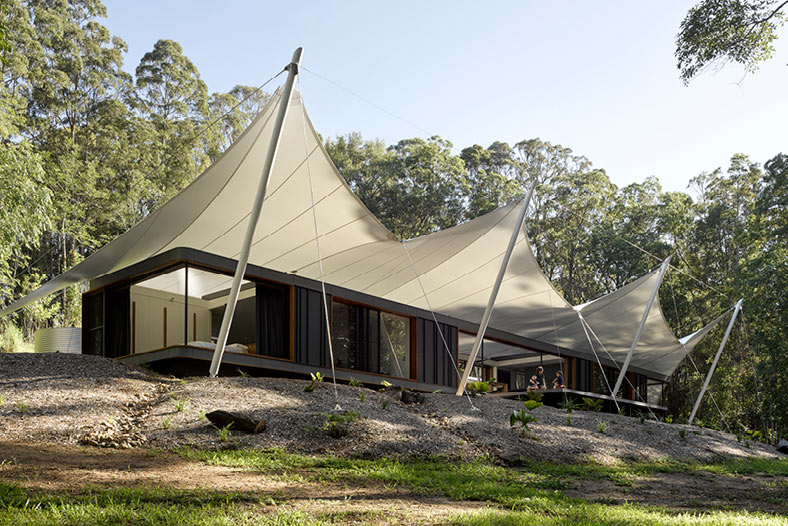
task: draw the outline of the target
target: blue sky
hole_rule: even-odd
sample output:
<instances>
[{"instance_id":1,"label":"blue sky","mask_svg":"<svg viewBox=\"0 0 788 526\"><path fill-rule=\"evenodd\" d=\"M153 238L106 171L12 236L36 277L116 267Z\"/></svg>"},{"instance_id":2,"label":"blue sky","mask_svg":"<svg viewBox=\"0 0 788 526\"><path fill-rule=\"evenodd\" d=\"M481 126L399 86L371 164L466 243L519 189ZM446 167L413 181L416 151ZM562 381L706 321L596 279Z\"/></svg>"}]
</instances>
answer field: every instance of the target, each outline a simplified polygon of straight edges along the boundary
<instances>
[{"instance_id":1,"label":"blue sky","mask_svg":"<svg viewBox=\"0 0 788 526\"><path fill-rule=\"evenodd\" d=\"M762 163L788 147L788 25L782 29L775 57L752 76L733 66L704 74L685 87L679 79L673 55L675 36L682 18L695 1L586 1L566 2L405 0L396 2L344 1L261 2L257 1L104 0L109 12L103 23L130 45L125 68L131 72L159 38L175 39L198 68L211 91L226 91L236 84L259 85L286 65L296 47L304 46L303 65L423 129L452 141L457 148L500 140L512 143L536 137L571 148L605 170L619 187L656 175L666 190L684 190L693 176L727 164L732 154L741 152ZM308 109L318 131L327 137L358 130L367 138L379 138L388 143L425 133L376 109L306 71L300 80Z\"/></svg>"}]
</instances>

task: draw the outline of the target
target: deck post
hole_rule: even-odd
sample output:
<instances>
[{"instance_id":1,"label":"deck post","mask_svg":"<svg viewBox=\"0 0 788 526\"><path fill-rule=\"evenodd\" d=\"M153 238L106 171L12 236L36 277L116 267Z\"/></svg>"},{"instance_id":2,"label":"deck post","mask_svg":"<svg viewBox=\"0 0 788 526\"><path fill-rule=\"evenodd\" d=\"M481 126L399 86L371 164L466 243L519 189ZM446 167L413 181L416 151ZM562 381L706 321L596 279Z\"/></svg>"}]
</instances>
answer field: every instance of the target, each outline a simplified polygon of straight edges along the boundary
<instances>
[{"instance_id":1,"label":"deck post","mask_svg":"<svg viewBox=\"0 0 788 526\"><path fill-rule=\"evenodd\" d=\"M285 68L288 72L288 76L283 87L280 103L268 149L246 231L231 288L209 372L210 377L215 377L218 373L236 306L242 280L246 270L252 241L256 228L267 189L269 179L274 165L283 126L290 104L296 76L298 75L303 49L300 47L295 50L291 62Z\"/></svg>"},{"instance_id":2,"label":"deck post","mask_svg":"<svg viewBox=\"0 0 788 526\"><path fill-rule=\"evenodd\" d=\"M691 425L696 415L703 397L707 389L713 374L715 370L722 352L728 340L733 326L742 307L743 298L737 302L723 338L714 359L710 369L707 375L701 390L697 398L688 421L688 425Z\"/></svg>"},{"instance_id":3,"label":"deck post","mask_svg":"<svg viewBox=\"0 0 788 526\"><path fill-rule=\"evenodd\" d=\"M537 183L535 178L527 192L522 202L516 223L514 227L496 279L494 283L488 303L485 310L468 360L460 382L456 392L456 396L462 396L466 387L470 373L484 337L494 306L495 302L512 254L516 241L523 226L524 219Z\"/></svg>"},{"instance_id":4,"label":"deck post","mask_svg":"<svg viewBox=\"0 0 788 526\"><path fill-rule=\"evenodd\" d=\"M635 350L639 341L654 302L657 296L660 285L668 268L671 256L664 260L660 267L656 283L650 297L634 339L622 366L614 388L610 395L615 399L623 381Z\"/></svg>"}]
</instances>

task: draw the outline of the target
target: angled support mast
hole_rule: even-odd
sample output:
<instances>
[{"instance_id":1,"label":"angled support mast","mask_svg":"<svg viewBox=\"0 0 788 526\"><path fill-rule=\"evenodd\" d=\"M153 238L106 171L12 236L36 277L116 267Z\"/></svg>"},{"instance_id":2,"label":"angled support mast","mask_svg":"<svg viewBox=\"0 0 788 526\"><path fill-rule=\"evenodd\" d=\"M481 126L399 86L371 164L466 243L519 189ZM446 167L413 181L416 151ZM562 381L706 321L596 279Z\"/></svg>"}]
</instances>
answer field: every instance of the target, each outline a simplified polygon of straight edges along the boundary
<instances>
[{"instance_id":1,"label":"angled support mast","mask_svg":"<svg viewBox=\"0 0 788 526\"><path fill-rule=\"evenodd\" d=\"M210 376L215 378L219 369L227 340L239 293L242 280L246 270L252 241L259 218L267 189L268 183L274 164L280 140L282 128L289 108L295 79L298 74L302 55L302 48L298 47L294 52L291 63L285 68L288 72L288 77L283 87L280 104L258 187L238 261L215 350L210 367Z\"/></svg>"},{"instance_id":2,"label":"angled support mast","mask_svg":"<svg viewBox=\"0 0 788 526\"><path fill-rule=\"evenodd\" d=\"M660 285L668 268L671 257L670 256L661 264L657 280L644 312L639 326L634 339L623 364L611 395L615 399L618 392L624 379L632 358L633 353L637 346L654 302L657 296Z\"/></svg>"},{"instance_id":3,"label":"angled support mast","mask_svg":"<svg viewBox=\"0 0 788 526\"><path fill-rule=\"evenodd\" d=\"M470 373L487 329L497 296L512 254L518 236L523 226L524 219L536 185L535 179L530 186L523 200L514 229L511 236L498 274L494 283L493 288L481 321L477 335L460 382L456 392L456 396L462 396L466 387Z\"/></svg>"},{"instance_id":4,"label":"angled support mast","mask_svg":"<svg viewBox=\"0 0 788 526\"><path fill-rule=\"evenodd\" d=\"M713 374L715 370L722 352L727 342L735 322L742 306L743 298L737 302L723 338L714 359L698 397L694 405L687 424L691 425L696 415L703 397L707 389Z\"/></svg>"}]
</instances>

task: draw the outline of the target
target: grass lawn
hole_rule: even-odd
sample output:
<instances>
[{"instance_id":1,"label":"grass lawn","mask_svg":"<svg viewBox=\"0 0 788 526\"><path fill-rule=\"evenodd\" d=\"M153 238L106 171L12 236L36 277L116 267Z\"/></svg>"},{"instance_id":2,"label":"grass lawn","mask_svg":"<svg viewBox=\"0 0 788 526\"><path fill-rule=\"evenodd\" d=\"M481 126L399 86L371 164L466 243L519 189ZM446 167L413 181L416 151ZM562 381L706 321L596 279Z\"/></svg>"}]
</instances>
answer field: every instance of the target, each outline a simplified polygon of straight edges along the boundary
<instances>
[{"instance_id":1,"label":"grass lawn","mask_svg":"<svg viewBox=\"0 0 788 526\"><path fill-rule=\"evenodd\" d=\"M250 492L219 492L208 489L180 490L150 487L114 488L87 487L76 491L43 494L28 490L19 485L0 481L0 525L27 525L60 524L66 525L111 524L191 525L204 524L320 525L325 524L445 524L475 526L532 525L788 525L788 517L771 513L758 513L737 509L719 509L692 511L616 502L594 502L566 496L563 491L579 481L603 481L614 486L626 488L639 478L658 473L679 473L690 476L709 474L741 480L746 475L773 476L788 500L788 489L783 478L788 476L788 461L751 460L727 461L714 464L630 464L611 467L592 464L572 465L532 462L516 468L498 466L488 462L446 462L438 459L415 461L343 459L294 455L278 450L243 450L209 451L182 449L177 453L189 461L239 468L296 485L313 487L315 497L319 496L321 487L372 488L380 495L390 493L400 500L417 502L425 497L445 499L447 504L473 501L479 509L451 513L438 519L426 514L385 513L378 509L356 508L352 511L332 510L320 505L304 506L291 500L287 494L269 494Z\"/></svg>"}]
</instances>

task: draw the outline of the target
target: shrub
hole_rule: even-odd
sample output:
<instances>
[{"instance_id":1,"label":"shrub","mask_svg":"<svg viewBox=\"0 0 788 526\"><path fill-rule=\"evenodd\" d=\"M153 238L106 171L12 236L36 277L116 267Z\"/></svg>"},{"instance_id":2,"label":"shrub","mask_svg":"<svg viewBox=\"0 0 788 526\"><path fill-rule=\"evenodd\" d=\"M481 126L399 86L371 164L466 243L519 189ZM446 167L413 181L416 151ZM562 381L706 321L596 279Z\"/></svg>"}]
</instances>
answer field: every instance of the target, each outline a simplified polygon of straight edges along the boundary
<instances>
[{"instance_id":1,"label":"shrub","mask_svg":"<svg viewBox=\"0 0 788 526\"><path fill-rule=\"evenodd\" d=\"M539 402L541 402L543 398L543 393L536 391L528 391L526 394L527 399Z\"/></svg>"},{"instance_id":2,"label":"shrub","mask_svg":"<svg viewBox=\"0 0 788 526\"><path fill-rule=\"evenodd\" d=\"M0 352L10 353L33 352L34 348L33 345L25 340L23 331L18 327L11 323L7 323L2 329L0 333Z\"/></svg>"},{"instance_id":3,"label":"shrub","mask_svg":"<svg viewBox=\"0 0 788 526\"><path fill-rule=\"evenodd\" d=\"M304 392L313 392L317 383L323 382L324 378L320 371L315 373L310 373L312 381L309 385L305 387Z\"/></svg>"},{"instance_id":4,"label":"shrub","mask_svg":"<svg viewBox=\"0 0 788 526\"><path fill-rule=\"evenodd\" d=\"M603 399L598 399L587 397L582 397L584 408L589 411L593 411L597 412L601 411L603 407L604 401Z\"/></svg>"},{"instance_id":5,"label":"shrub","mask_svg":"<svg viewBox=\"0 0 788 526\"><path fill-rule=\"evenodd\" d=\"M539 401L533 400L527 400L523 402L525 406L529 411L532 411L538 408L543 406L543 403Z\"/></svg>"},{"instance_id":6,"label":"shrub","mask_svg":"<svg viewBox=\"0 0 788 526\"><path fill-rule=\"evenodd\" d=\"M528 425L533 422L538 422L537 418L524 409L514 411L510 416L510 426L519 428L520 434L526 434L530 432Z\"/></svg>"},{"instance_id":7,"label":"shrub","mask_svg":"<svg viewBox=\"0 0 788 526\"><path fill-rule=\"evenodd\" d=\"M324 413L323 416L327 419L323 425L323 430L330 436L334 438L339 438L348 434L347 424L354 422L360 418L360 413L353 411L347 411L343 413Z\"/></svg>"},{"instance_id":8,"label":"shrub","mask_svg":"<svg viewBox=\"0 0 788 526\"><path fill-rule=\"evenodd\" d=\"M568 414L570 414L581 406L571 398L567 398L565 402L559 402L558 406L562 409L566 410Z\"/></svg>"},{"instance_id":9,"label":"shrub","mask_svg":"<svg viewBox=\"0 0 788 526\"><path fill-rule=\"evenodd\" d=\"M470 396L476 396L482 394L488 393L491 391L491 387L489 383L484 381L478 381L474 382L469 382L467 385L467 390Z\"/></svg>"}]
</instances>

